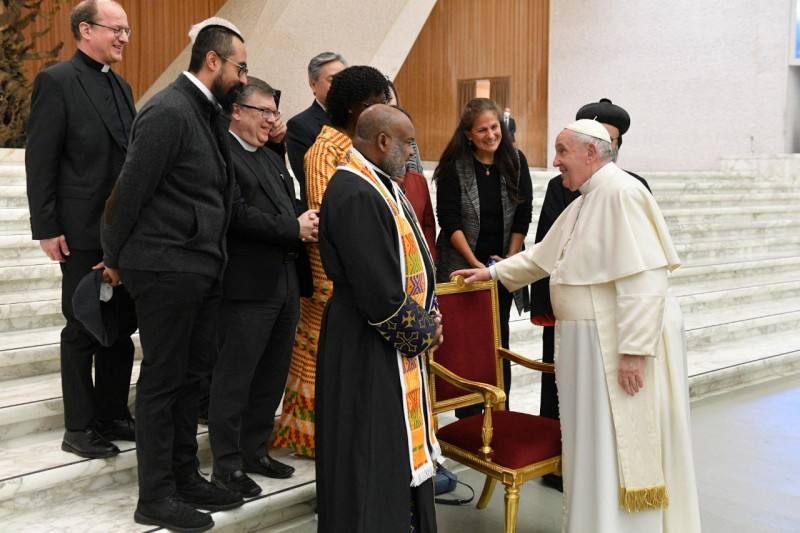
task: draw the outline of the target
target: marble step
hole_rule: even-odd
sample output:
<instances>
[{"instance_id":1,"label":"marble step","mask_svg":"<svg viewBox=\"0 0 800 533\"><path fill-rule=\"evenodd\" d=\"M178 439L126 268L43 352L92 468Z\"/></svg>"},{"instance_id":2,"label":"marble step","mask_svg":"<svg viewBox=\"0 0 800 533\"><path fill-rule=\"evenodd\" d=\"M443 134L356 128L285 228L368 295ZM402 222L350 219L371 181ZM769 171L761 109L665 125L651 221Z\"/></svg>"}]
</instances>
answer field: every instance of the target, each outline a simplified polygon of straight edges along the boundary
<instances>
[{"instance_id":1,"label":"marble step","mask_svg":"<svg viewBox=\"0 0 800 533\"><path fill-rule=\"evenodd\" d=\"M59 346L61 327L43 328L2 333L0 337L0 381L41 375L59 372L60 366L59 360L60 354Z\"/></svg>"},{"instance_id":2,"label":"marble step","mask_svg":"<svg viewBox=\"0 0 800 533\"><path fill-rule=\"evenodd\" d=\"M23 260L38 259L42 261L47 261L49 260L41 249L38 241L32 240L29 227L24 230L16 233L6 234L0 234L0 266L13 266L15 260Z\"/></svg>"},{"instance_id":3,"label":"marble step","mask_svg":"<svg viewBox=\"0 0 800 533\"><path fill-rule=\"evenodd\" d=\"M785 219L714 223L709 224L695 223L686 223L670 224L669 229L674 242L685 242L689 244L697 240L708 239L714 239L727 240L784 236L796 235L800 233L800 218L794 217Z\"/></svg>"},{"instance_id":4,"label":"marble step","mask_svg":"<svg viewBox=\"0 0 800 533\"><path fill-rule=\"evenodd\" d=\"M0 229L6 232L19 232L29 230L30 226L28 210L27 208L6 208L4 209L0 209Z\"/></svg>"},{"instance_id":5,"label":"marble step","mask_svg":"<svg viewBox=\"0 0 800 533\"><path fill-rule=\"evenodd\" d=\"M0 442L53 429L63 429L63 405L60 375L57 371L50 373L11 379L2 382L0 386ZM131 380L133 384L137 380L139 371L139 362L135 360ZM134 394L134 386L130 385L129 402L132 405Z\"/></svg>"},{"instance_id":6,"label":"marble step","mask_svg":"<svg viewBox=\"0 0 800 533\"><path fill-rule=\"evenodd\" d=\"M20 163L2 163L0 166L0 185L5 186L26 186L26 177L24 164Z\"/></svg>"},{"instance_id":7,"label":"marble step","mask_svg":"<svg viewBox=\"0 0 800 533\"><path fill-rule=\"evenodd\" d=\"M61 291L58 287L54 289L40 289L18 292L0 293L0 333L14 331L56 326L63 324L64 320L61 310Z\"/></svg>"},{"instance_id":8,"label":"marble step","mask_svg":"<svg viewBox=\"0 0 800 533\"><path fill-rule=\"evenodd\" d=\"M133 520L138 490L136 479L136 457L132 442L117 442L123 451L117 457L104 460L85 460L60 451L61 435L54 432L31 439L19 439L4 449L0 470L4 475L0 482L0 520L14 531L35 531L37 526L47 523L62 530L103 531L153 531L151 527L138 526ZM264 490L260 496L247 501L243 507L231 511L214 513L215 531L254 531L312 513L315 494L313 461L291 456L284 450L275 450L273 454L297 469L290 479L275 480L256 475L251 476ZM198 433L199 456L201 460L201 472L210 472L210 453L206 431ZM34 465L30 458L39 456Z\"/></svg>"},{"instance_id":9,"label":"marble step","mask_svg":"<svg viewBox=\"0 0 800 533\"><path fill-rule=\"evenodd\" d=\"M28 207L26 187L22 185L0 185L0 209L9 208L23 208Z\"/></svg>"},{"instance_id":10,"label":"marble step","mask_svg":"<svg viewBox=\"0 0 800 533\"><path fill-rule=\"evenodd\" d=\"M61 273L58 263L52 262L44 258L38 258L22 259L7 261L0 260L0 293L20 292L25 290L56 289L60 288L61 282Z\"/></svg>"},{"instance_id":11,"label":"marble step","mask_svg":"<svg viewBox=\"0 0 800 533\"><path fill-rule=\"evenodd\" d=\"M800 202L800 192L795 191L776 191L762 192L744 191L737 193L705 193L691 192L683 194L668 194L657 192L656 197L659 206L663 209L679 207L738 207L745 209L757 206L778 205L790 202Z\"/></svg>"},{"instance_id":12,"label":"marble step","mask_svg":"<svg viewBox=\"0 0 800 533\"><path fill-rule=\"evenodd\" d=\"M795 192L800 188L800 184L793 181L780 182L772 181L763 181L756 177L750 177L736 181L728 180L720 181L701 179L694 179L687 177L683 179L658 180L648 182L657 199L663 194L679 194L683 193L690 194L699 192L704 193L710 190L717 190L725 192L747 192L751 191L762 192L776 191L781 192Z\"/></svg>"},{"instance_id":13,"label":"marble step","mask_svg":"<svg viewBox=\"0 0 800 533\"><path fill-rule=\"evenodd\" d=\"M800 273L800 255L793 256L712 263L704 265L689 265L683 266L670 275L670 285L676 291L678 287L691 286L698 283L705 283L726 280L741 280L748 278L765 276L769 278L781 278L784 274ZM744 281L744 285L751 284Z\"/></svg>"},{"instance_id":14,"label":"marble step","mask_svg":"<svg viewBox=\"0 0 800 533\"><path fill-rule=\"evenodd\" d=\"M680 258L685 262L690 263L705 260L729 257L744 258L769 255L776 256L800 255L800 233L790 235L772 235L761 237L735 238L719 239L715 238L707 239L696 239L689 241L674 241L675 248Z\"/></svg>"},{"instance_id":15,"label":"marble step","mask_svg":"<svg viewBox=\"0 0 800 533\"><path fill-rule=\"evenodd\" d=\"M60 368L60 350L59 346L61 326L46 328L8 332L0 336L0 382L15 379L58 372ZM132 337L136 351L136 359L141 358L140 343L137 332Z\"/></svg>"},{"instance_id":16,"label":"marble step","mask_svg":"<svg viewBox=\"0 0 800 533\"><path fill-rule=\"evenodd\" d=\"M797 204L779 204L781 205L758 206L752 206L745 208L731 207L674 208L664 209L663 214L668 226L672 227L681 224L699 223L703 224L728 222L737 223L768 220L782 220L795 217L798 211Z\"/></svg>"}]
</instances>

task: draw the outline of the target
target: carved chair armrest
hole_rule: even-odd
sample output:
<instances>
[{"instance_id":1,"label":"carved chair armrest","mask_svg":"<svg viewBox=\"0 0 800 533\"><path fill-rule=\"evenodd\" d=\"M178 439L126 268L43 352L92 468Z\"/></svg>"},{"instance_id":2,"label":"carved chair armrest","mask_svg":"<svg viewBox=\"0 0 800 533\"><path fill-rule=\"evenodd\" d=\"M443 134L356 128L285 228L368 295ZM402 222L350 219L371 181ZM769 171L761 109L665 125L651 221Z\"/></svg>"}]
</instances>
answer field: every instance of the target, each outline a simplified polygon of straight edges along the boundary
<instances>
[{"instance_id":1,"label":"carved chair armrest","mask_svg":"<svg viewBox=\"0 0 800 533\"><path fill-rule=\"evenodd\" d=\"M434 374L440 377L452 385L462 389L480 394L484 397L485 405L492 407L506 400L505 392L501 389L495 386L481 382L469 380L458 375L445 367L434 361L429 361L429 367Z\"/></svg>"},{"instance_id":2,"label":"carved chair armrest","mask_svg":"<svg viewBox=\"0 0 800 533\"><path fill-rule=\"evenodd\" d=\"M555 369L554 363L546 363L541 360L531 360L521 355L501 347L497 348L499 356L503 358L521 365L530 369L553 374Z\"/></svg>"},{"instance_id":3,"label":"carved chair armrest","mask_svg":"<svg viewBox=\"0 0 800 533\"><path fill-rule=\"evenodd\" d=\"M482 395L484 399L484 407L483 420L481 432L482 440L482 446L479 451L484 460L490 461L492 453L491 442L493 435L492 408L497 405L504 403L506 399L506 395L504 391L498 387L481 382L474 381L466 379L456 374L438 363L429 360L429 367L433 374L440 377L454 386L468 391L477 393Z\"/></svg>"}]
</instances>

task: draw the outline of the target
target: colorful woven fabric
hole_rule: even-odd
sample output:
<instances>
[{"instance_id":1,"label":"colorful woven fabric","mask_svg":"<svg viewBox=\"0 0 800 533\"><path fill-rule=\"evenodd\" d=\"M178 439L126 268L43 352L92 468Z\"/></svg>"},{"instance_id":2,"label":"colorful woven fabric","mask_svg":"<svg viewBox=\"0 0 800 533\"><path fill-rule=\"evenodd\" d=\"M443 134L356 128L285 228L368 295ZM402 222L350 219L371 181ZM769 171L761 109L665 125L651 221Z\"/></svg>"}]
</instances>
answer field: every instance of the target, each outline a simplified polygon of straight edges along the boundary
<instances>
[{"instance_id":1,"label":"colorful woven fabric","mask_svg":"<svg viewBox=\"0 0 800 533\"><path fill-rule=\"evenodd\" d=\"M278 423L273 446L289 448L297 454L313 458L315 454L314 429L314 394L318 341L324 307L332 293L332 282L326 278L317 244L306 244L310 260L314 289L312 298L301 298L301 310L285 392L281 417ZM328 183L335 172L339 162L352 145L351 139L332 127L324 126L316 140L305 155L305 169L308 209L319 209Z\"/></svg>"},{"instance_id":2,"label":"colorful woven fabric","mask_svg":"<svg viewBox=\"0 0 800 533\"><path fill-rule=\"evenodd\" d=\"M422 253L430 253L420 248L417 235L422 239L422 232L416 221L407 219L402 207L398 205L397 198L403 199L403 193L396 186L392 192L380 181L361 154L352 148L340 163L339 167L360 176L372 185L381 195L394 216L399 238L398 249L404 260L401 264L401 279L404 283L406 298L402 306L390 317L379 323L372 324L397 350L398 370L404 401L403 405L408 439L412 486L418 486L435 474L435 460L441 452L434 434L430 401L426 393L427 389L426 366L422 358L433 341L434 323L426 309L426 301L429 281L425 271ZM418 225L416 235L412 224Z\"/></svg>"}]
</instances>

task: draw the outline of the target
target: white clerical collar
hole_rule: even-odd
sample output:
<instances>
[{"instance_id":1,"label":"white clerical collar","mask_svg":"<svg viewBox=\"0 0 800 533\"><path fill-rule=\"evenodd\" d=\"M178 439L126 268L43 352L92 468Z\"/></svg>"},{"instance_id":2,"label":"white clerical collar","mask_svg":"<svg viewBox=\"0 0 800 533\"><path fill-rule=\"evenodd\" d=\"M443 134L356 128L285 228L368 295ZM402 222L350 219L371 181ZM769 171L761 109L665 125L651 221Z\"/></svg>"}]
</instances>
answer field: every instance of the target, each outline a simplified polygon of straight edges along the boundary
<instances>
[{"instance_id":1,"label":"white clerical collar","mask_svg":"<svg viewBox=\"0 0 800 533\"><path fill-rule=\"evenodd\" d=\"M229 133L239 142L242 148L249 152L256 152L258 149L258 147L250 144L244 140L234 132L229 129Z\"/></svg>"},{"instance_id":2,"label":"white clerical collar","mask_svg":"<svg viewBox=\"0 0 800 533\"><path fill-rule=\"evenodd\" d=\"M218 103L209 88L204 85L194 74L188 71L184 71L183 74L204 94L209 101L215 104Z\"/></svg>"},{"instance_id":3,"label":"white clerical collar","mask_svg":"<svg viewBox=\"0 0 800 533\"><path fill-rule=\"evenodd\" d=\"M102 69L101 67L101 72L106 73L110 70L110 65L107 64L103 64Z\"/></svg>"},{"instance_id":4,"label":"white clerical collar","mask_svg":"<svg viewBox=\"0 0 800 533\"><path fill-rule=\"evenodd\" d=\"M607 176L611 174L616 166L614 163L609 161L609 162L599 169L585 182L578 189L583 196L587 194L598 187L603 182Z\"/></svg>"},{"instance_id":5,"label":"white clerical collar","mask_svg":"<svg viewBox=\"0 0 800 533\"><path fill-rule=\"evenodd\" d=\"M318 99L315 98L316 103L325 111L327 112L327 109L325 105L321 103Z\"/></svg>"}]
</instances>

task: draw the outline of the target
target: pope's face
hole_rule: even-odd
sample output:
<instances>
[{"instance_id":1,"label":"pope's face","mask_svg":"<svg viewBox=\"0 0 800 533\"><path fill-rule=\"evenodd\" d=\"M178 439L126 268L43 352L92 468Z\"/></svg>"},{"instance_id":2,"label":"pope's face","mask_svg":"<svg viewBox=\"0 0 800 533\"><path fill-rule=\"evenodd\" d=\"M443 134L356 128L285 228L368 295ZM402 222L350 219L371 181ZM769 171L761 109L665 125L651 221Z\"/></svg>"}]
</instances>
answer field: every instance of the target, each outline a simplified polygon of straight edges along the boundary
<instances>
[{"instance_id":1,"label":"pope's face","mask_svg":"<svg viewBox=\"0 0 800 533\"><path fill-rule=\"evenodd\" d=\"M561 173L564 187L574 192L591 177L591 162L588 148L579 141L571 130L564 129L556 138L555 149L555 157L553 161L553 166L559 169Z\"/></svg>"}]
</instances>

